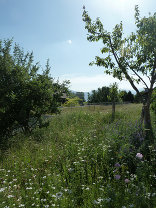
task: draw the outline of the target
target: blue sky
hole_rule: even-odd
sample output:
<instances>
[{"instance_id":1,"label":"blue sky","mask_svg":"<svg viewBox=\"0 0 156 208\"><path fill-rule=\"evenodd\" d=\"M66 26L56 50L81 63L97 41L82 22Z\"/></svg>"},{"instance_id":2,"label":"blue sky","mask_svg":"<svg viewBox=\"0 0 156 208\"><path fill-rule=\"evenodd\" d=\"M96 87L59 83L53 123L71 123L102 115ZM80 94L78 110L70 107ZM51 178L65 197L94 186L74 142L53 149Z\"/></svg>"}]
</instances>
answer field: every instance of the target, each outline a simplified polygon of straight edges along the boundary
<instances>
[{"instance_id":1,"label":"blue sky","mask_svg":"<svg viewBox=\"0 0 156 208\"><path fill-rule=\"evenodd\" d=\"M89 65L96 55L100 55L100 49L103 46L99 43L91 43L86 40L87 32L84 28L84 23L82 20L83 5L85 5L87 10L92 18L100 17L105 27L110 32L114 26L121 21L123 21L124 31L126 35L135 30L134 19L134 8L137 3L139 6L141 16L148 16L149 11L154 14L156 6L156 0L0 0L0 26L1 30L0 35L0 39L13 38L26 51L33 51L35 62L40 62L41 66L44 66L48 58L50 59L51 71L51 75L57 79L58 77L60 81L67 79L71 80L70 89L77 91L90 91L103 86L108 86L112 83L118 80L104 74L102 67L90 66ZM119 88L128 90L132 89L128 82L124 81L119 83ZM141 84L139 87L142 88Z\"/></svg>"}]
</instances>

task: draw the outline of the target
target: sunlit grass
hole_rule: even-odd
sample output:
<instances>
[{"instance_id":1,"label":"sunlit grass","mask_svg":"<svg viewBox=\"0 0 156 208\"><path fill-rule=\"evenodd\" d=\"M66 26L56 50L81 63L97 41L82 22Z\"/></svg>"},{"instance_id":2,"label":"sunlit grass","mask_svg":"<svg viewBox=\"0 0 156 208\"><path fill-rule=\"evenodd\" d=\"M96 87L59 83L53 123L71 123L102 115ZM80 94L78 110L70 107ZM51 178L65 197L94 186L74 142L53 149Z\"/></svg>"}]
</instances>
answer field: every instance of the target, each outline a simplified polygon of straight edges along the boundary
<instances>
[{"instance_id":1,"label":"sunlit grass","mask_svg":"<svg viewBox=\"0 0 156 208\"><path fill-rule=\"evenodd\" d=\"M125 105L121 106L117 106L116 120L112 123L110 118L111 116L111 107L90 109L68 109L60 114L51 118L50 126L43 129L36 129L31 135L27 136L20 134L10 140L10 148L1 156L0 173L0 207L4 208L11 207L59 207L63 208L82 207L89 208L96 207L121 208L138 207L142 208L150 207L154 208L156 201L156 193L154 187L156 180L154 165L156 161L154 144L150 146L148 155L144 152L141 145L144 139L144 135L139 123L141 109L141 105Z\"/></svg>"}]
</instances>

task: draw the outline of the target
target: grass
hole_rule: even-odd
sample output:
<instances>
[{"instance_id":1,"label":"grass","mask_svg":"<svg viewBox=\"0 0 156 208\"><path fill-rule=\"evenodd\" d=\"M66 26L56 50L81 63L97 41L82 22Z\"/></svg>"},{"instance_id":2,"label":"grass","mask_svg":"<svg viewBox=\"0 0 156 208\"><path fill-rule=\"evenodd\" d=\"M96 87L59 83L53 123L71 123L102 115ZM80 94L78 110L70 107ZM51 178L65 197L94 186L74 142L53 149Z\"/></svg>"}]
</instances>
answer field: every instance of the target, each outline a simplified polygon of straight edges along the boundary
<instances>
[{"instance_id":1,"label":"grass","mask_svg":"<svg viewBox=\"0 0 156 208\"><path fill-rule=\"evenodd\" d=\"M111 122L110 106L105 107L87 108L66 109L59 115L52 117L49 127L35 130L31 135L27 136L20 134L15 137L10 139L10 147L5 153L1 152L0 171L0 208L24 207L28 208L35 207L55 207L66 208L79 207L90 208L94 207L115 208L127 208L131 207L142 208L156 208L156 193L154 185L156 181L155 171L154 167L156 162L154 144L148 147L148 151L143 147L144 133L140 125L139 120L141 109L141 105L132 104L128 105L117 106L116 118L114 122ZM156 127L153 125L155 133Z\"/></svg>"}]
</instances>

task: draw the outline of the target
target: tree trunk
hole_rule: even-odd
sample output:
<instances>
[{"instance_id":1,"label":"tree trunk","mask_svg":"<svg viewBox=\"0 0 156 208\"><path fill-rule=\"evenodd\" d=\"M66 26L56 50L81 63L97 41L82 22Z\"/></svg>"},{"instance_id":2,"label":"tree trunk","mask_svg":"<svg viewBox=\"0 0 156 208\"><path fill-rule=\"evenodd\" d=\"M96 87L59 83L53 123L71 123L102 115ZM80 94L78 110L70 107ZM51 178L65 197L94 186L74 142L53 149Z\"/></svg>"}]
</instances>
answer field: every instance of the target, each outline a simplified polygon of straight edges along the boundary
<instances>
[{"instance_id":1,"label":"tree trunk","mask_svg":"<svg viewBox=\"0 0 156 208\"><path fill-rule=\"evenodd\" d=\"M141 119L144 125L145 133L145 139L150 140L152 143L153 139L153 134L151 121L150 110L150 103L148 102L144 103L143 102L142 112Z\"/></svg>"},{"instance_id":2,"label":"tree trunk","mask_svg":"<svg viewBox=\"0 0 156 208\"><path fill-rule=\"evenodd\" d=\"M114 121L115 117L115 102L113 100L112 105L112 121Z\"/></svg>"}]
</instances>

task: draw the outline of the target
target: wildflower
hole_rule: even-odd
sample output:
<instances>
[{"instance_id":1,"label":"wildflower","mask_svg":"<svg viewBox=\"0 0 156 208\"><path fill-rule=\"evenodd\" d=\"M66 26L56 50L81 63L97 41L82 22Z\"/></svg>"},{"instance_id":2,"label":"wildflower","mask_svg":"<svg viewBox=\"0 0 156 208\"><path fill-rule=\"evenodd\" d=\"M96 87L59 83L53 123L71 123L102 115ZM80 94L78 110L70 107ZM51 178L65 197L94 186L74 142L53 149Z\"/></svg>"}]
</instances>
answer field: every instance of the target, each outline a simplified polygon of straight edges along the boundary
<instances>
[{"instance_id":1,"label":"wildflower","mask_svg":"<svg viewBox=\"0 0 156 208\"><path fill-rule=\"evenodd\" d=\"M61 198L63 194L62 192L58 192L57 194L56 192L56 197L59 198Z\"/></svg>"},{"instance_id":2,"label":"wildflower","mask_svg":"<svg viewBox=\"0 0 156 208\"><path fill-rule=\"evenodd\" d=\"M46 202L48 200L44 199L41 199L41 202Z\"/></svg>"},{"instance_id":3,"label":"wildflower","mask_svg":"<svg viewBox=\"0 0 156 208\"><path fill-rule=\"evenodd\" d=\"M26 190L32 190L32 187L26 187Z\"/></svg>"},{"instance_id":4,"label":"wildflower","mask_svg":"<svg viewBox=\"0 0 156 208\"><path fill-rule=\"evenodd\" d=\"M120 175L116 175L114 176L116 180L118 180L122 177Z\"/></svg>"},{"instance_id":5,"label":"wildflower","mask_svg":"<svg viewBox=\"0 0 156 208\"><path fill-rule=\"evenodd\" d=\"M15 197L12 195L8 195L8 199L9 198Z\"/></svg>"},{"instance_id":6,"label":"wildflower","mask_svg":"<svg viewBox=\"0 0 156 208\"><path fill-rule=\"evenodd\" d=\"M101 202L94 200L93 203L95 204L99 204Z\"/></svg>"},{"instance_id":7,"label":"wildflower","mask_svg":"<svg viewBox=\"0 0 156 208\"><path fill-rule=\"evenodd\" d=\"M138 159L142 159L143 157L144 156L140 153L137 153L136 156Z\"/></svg>"},{"instance_id":8,"label":"wildflower","mask_svg":"<svg viewBox=\"0 0 156 208\"><path fill-rule=\"evenodd\" d=\"M105 200L106 202L110 202L111 200L111 198L106 198Z\"/></svg>"},{"instance_id":9,"label":"wildflower","mask_svg":"<svg viewBox=\"0 0 156 208\"><path fill-rule=\"evenodd\" d=\"M25 205L24 204L20 204L19 207L24 207Z\"/></svg>"},{"instance_id":10,"label":"wildflower","mask_svg":"<svg viewBox=\"0 0 156 208\"><path fill-rule=\"evenodd\" d=\"M0 192L2 192L7 188L0 188Z\"/></svg>"},{"instance_id":11,"label":"wildflower","mask_svg":"<svg viewBox=\"0 0 156 208\"><path fill-rule=\"evenodd\" d=\"M71 172L75 169L72 168L69 168L68 171Z\"/></svg>"},{"instance_id":12,"label":"wildflower","mask_svg":"<svg viewBox=\"0 0 156 208\"><path fill-rule=\"evenodd\" d=\"M115 167L120 167L121 166L118 162L117 164L116 162Z\"/></svg>"},{"instance_id":13,"label":"wildflower","mask_svg":"<svg viewBox=\"0 0 156 208\"><path fill-rule=\"evenodd\" d=\"M131 181L129 179L125 179L125 183L129 183Z\"/></svg>"}]
</instances>

